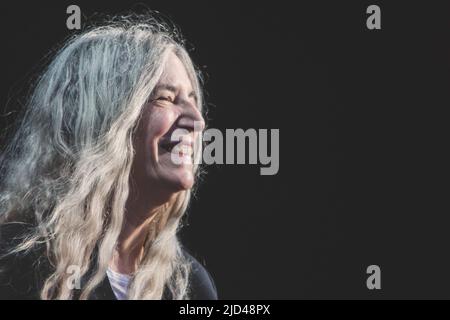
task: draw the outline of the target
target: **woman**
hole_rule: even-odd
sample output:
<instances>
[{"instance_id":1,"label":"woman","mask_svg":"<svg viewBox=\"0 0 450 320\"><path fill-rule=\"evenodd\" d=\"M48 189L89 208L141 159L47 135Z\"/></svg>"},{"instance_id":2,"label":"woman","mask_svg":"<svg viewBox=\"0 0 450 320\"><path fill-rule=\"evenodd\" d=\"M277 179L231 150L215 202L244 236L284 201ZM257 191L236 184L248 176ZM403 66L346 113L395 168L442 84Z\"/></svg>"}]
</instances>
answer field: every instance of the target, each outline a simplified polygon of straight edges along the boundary
<instances>
[{"instance_id":1,"label":"woman","mask_svg":"<svg viewBox=\"0 0 450 320\"><path fill-rule=\"evenodd\" d=\"M145 19L123 18L73 37L58 52L37 82L30 99L22 122L11 143L4 152L1 164L1 224L0 298L35 299L217 299L216 287L208 271L184 249L177 238L180 221L188 205L194 182L199 173L195 160L201 157L200 136L205 124L202 115L202 95L199 77L188 54L174 32L148 15ZM173 161L178 157L184 161Z\"/></svg>"}]
</instances>

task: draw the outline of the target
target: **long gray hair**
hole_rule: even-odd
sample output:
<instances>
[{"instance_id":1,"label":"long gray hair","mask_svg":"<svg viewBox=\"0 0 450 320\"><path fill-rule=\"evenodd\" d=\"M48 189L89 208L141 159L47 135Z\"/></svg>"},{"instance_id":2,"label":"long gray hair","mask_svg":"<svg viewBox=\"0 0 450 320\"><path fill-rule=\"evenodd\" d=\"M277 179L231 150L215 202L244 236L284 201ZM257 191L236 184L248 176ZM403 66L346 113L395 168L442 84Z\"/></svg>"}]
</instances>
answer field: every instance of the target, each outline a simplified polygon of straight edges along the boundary
<instances>
[{"instance_id":1,"label":"long gray hair","mask_svg":"<svg viewBox=\"0 0 450 320\"><path fill-rule=\"evenodd\" d=\"M90 29L68 39L36 82L26 107L26 111L13 139L4 151L0 164L2 184L0 195L0 218L3 222L24 219L33 221L35 227L12 252L28 251L39 243L45 243L48 257L54 268L41 289L41 299L73 299L73 292L66 284L70 276L66 270L71 266L80 266L81 275L89 277L81 292L80 299L86 299L104 278L122 227L126 201L129 194L130 172L134 157L133 138L143 107L162 73L165 60L170 52L174 52L184 64L198 97L198 108L202 109L201 79L177 33L151 15L144 17L124 17ZM162 299L166 285L174 299L188 299L190 266L183 254L177 235L181 218L186 210L191 196L191 190L180 192L175 200L163 206L154 225L149 231L144 247L144 256L131 282L129 299ZM94 273L87 272L94 266Z\"/></svg>"}]
</instances>

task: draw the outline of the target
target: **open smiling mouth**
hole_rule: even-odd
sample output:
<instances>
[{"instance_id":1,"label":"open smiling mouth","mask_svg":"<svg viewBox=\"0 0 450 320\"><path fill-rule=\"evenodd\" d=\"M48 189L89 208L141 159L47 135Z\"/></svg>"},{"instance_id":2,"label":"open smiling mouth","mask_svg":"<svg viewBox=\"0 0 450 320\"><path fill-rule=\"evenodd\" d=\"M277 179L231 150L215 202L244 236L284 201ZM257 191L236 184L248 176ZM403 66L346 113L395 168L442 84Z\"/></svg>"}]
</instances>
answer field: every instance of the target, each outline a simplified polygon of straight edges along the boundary
<instances>
[{"instance_id":1,"label":"open smiling mouth","mask_svg":"<svg viewBox=\"0 0 450 320\"><path fill-rule=\"evenodd\" d=\"M176 152L180 157L187 157L185 156L192 157L193 155L193 151L192 144L181 140L179 141L172 141L169 139L161 139L161 140L158 145L159 145L160 149L168 153Z\"/></svg>"}]
</instances>

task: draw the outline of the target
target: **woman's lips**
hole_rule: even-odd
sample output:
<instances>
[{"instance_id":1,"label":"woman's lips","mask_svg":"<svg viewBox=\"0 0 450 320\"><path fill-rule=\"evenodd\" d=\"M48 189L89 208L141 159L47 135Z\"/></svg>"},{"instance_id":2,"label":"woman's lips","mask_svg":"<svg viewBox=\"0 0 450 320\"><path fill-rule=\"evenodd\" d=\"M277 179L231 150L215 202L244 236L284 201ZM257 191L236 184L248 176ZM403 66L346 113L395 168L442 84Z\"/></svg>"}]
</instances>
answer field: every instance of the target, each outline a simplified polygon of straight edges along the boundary
<instances>
[{"instance_id":1,"label":"woman's lips","mask_svg":"<svg viewBox=\"0 0 450 320\"><path fill-rule=\"evenodd\" d=\"M178 141L173 141L166 139L162 139L159 144L160 149L161 149L165 152L178 154L179 157L185 157L187 156L192 157L194 152L192 140L191 142L189 139L182 139Z\"/></svg>"}]
</instances>

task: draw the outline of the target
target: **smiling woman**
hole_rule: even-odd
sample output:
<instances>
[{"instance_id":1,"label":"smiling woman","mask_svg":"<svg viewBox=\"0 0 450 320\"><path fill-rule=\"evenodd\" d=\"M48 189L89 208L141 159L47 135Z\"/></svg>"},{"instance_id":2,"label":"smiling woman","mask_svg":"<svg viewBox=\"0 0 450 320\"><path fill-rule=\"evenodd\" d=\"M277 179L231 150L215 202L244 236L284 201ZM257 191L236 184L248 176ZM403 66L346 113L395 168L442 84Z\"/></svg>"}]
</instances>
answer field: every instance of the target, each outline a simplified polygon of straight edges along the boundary
<instances>
[{"instance_id":1,"label":"smiling woman","mask_svg":"<svg viewBox=\"0 0 450 320\"><path fill-rule=\"evenodd\" d=\"M2 186L0 197L1 240L0 279L0 298L38 299L217 299L217 292L210 273L179 243L177 232L189 202L191 193L200 170L194 159L201 154L199 139L205 125L202 115L202 93L198 74L176 34L152 16L121 18L73 37L60 49L39 79L30 98L24 119L1 159ZM176 141L171 140L172 132L182 128L185 133ZM186 161L174 163L169 155L178 152Z\"/></svg>"}]
</instances>

